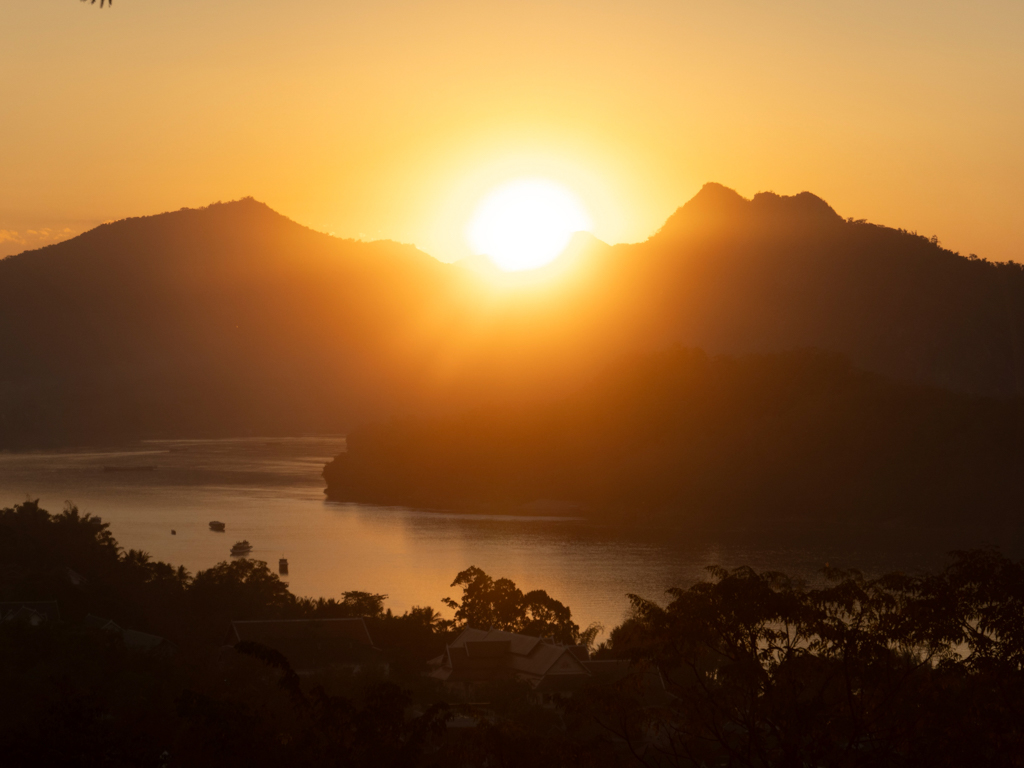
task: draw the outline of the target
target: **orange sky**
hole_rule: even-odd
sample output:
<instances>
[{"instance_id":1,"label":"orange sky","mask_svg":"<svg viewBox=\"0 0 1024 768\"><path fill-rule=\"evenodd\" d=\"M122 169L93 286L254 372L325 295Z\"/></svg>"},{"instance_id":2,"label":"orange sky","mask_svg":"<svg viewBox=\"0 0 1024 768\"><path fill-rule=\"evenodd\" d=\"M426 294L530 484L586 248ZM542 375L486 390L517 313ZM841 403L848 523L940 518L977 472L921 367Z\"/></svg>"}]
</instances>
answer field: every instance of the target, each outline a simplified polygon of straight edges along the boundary
<instances>
[{"instance_id":1,"label":"orange sky","mask_svg":"<svg viewBox=\"0 0 1024 768\"><path fill-rule=\"evenodd\" d=\"M514 176L548 176L575 191L590 209L597 236L609 242L643 240L707 181L718 181L743 193L813 191L842 214L938 236L945 246L996 260L1024 260L1024 8L1020 1L840 2L532 0L373 0L119 0L109 9L68 0L35 0L0 4L0 256L61 238L105 221L252 195L301 223L342 236L410 241L445 261L468 255L462 231L475 202L491 187Z\"/></svg>"}]
</instances>

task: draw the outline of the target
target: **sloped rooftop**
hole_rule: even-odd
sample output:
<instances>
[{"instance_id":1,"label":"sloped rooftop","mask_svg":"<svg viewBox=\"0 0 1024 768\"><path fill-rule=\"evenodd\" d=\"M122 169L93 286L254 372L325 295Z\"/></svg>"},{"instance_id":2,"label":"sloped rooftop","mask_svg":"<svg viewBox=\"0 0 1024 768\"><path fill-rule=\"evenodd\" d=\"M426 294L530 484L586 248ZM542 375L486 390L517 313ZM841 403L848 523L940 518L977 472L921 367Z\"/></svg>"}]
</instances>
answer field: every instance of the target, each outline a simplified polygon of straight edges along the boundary
<instances>
[{"instance_id":1,"label":"sloped rooftop","mask_svg":"<svg viewBox=\"0 0 1024 768\"><path fill-rule=\"evenodd\" d=\"M10 602L0 603L0 621L18 614L24 615L28 612L32 612L46 620L56 622L60 621L60 615L57 601L27 601L25 602Z\"/></svg>"},{"instance_id":2,"label":"sloped rooftop","mask_svg":"<svg viewBox=\"0 0 1024 768\"><path fill-rule=\"evenodd\" d=\"M437 668L431 675L447 682L480 682L513 677L527 680L536 685L547 676L589 678L591 674L581 661L580 656L585 656L585 649L558 644L546 639L493 629L486 631L468 627L447 648L445 654L434 661Z\"/></svg>"}]
</instances>

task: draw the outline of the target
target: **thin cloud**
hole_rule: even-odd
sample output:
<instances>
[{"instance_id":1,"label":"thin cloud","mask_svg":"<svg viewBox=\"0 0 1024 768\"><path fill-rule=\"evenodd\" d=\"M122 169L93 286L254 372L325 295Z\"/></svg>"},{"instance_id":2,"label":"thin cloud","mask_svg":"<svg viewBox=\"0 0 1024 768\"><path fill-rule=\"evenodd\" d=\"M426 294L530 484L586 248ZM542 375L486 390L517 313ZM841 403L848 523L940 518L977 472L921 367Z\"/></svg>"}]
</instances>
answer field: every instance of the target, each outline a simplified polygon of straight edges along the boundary
<instances>
[{"instance_id":1,"label":"thin cloud","mask_svg":"<svg viewBox=\"0 0 1024 768\"><path fill-rule=\"evenodd\" d=\"M55 228L44 228L20 230L6 229L0 229L0 258L26 250L34 249L62 241L74 236L76 232L71 227Z\"/></svg>"}]
</instances>

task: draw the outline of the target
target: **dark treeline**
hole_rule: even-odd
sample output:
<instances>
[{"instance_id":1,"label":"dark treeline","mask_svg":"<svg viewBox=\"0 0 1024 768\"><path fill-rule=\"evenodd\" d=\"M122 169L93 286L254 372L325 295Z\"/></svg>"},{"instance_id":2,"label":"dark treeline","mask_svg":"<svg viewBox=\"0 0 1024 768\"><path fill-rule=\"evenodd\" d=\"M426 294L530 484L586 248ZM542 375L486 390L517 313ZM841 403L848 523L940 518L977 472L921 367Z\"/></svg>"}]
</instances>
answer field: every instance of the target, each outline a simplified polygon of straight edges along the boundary
<instances>
[{"instance_id":1,"label":"dark treeline","mask_svg":"<svg viewBox=\"0 0 1024 768\"><path fill-rule=\"evenodd\" d=\"M615 653L657 666L673 699L668 706L651 712L617 693L597 696L599 711L624 734L656 733L653 764L756 766L999 766L1024 764L1024 563L1013 563L990 549L955 553L954 562L940 573L916 577L895 573L869 580L857 572L825 568L826 586L812 589L780 573L710 568L712 579L687 589L671 589L668 607L631 595L637 614L612 632L609 647Z\"/></svg>"},{"instance_id":2,"label":"dark treeline","mask_svg":"<svg viewBox=\"0 0 1024 768\"><path fill-rule=\"evenodd\" d=\"M930 238L844 218L808 192L787 198L765 192L750 200L710 183L646 242L610 247L586 237L539 278L504 284L456 265L443 264L410 246L340 240L300 226L251 199L104 225L66 242L0 260L0 447L92 444L138 438L343 432L358 422L405 413L451 413L490 402L524 401L571 393L620 356L682 345L735 356L812 347L843 355L860 368L903 380L983 395L1024 394L1024 268L952 253Z\"/></svg>"},{"instance_id":3,"label":"dark treeline","mask_svg":"<svg viewBox=\"0 0 1024 768\"><path fill-rule=\"evenodd\" d=\"M569 609L540 590L524 594L511 582L470 567L455 578L454 619L443 621L428 607L397 616L383 609L383 595L353 591L336 600L297 600L263 563L243 559L195 574L120 549L101 521L70 508L54 516L30 502L0 511L0 601L59 600L63 621L31 625L18 621L0 621L0 746L5 764L31 766L284 766L576 766L925 767L1024 766L1024 565L990 550L959 552L942 572L917 576L891 574L875 579L826 567L822 584L813 588L780 574L711 568L708 581L670 591L667 606L632 595L633 612L596 650L596 658L630 660L632 673L613 685L591 686L545 707L515 678L491 686L470 706L423 676L426 664L462 626L486 626L553 635L568 643L594 640L573 623ZM263 617L364 617L388 664L328 678L300 678L277 649L252 643L223 646L229 619ZM115 618L125 627L163 633L179 647L175 654L132 651L115 635L82 622L87 612Z\"/></svg>"},{"instance_id":4,"label":"dark treeline","mask_svg":"<svg viewBox=\"0 0 1024 768\"><path fill-rule=\"evenodd\" d=\"M822 522L892 519L938 524L1018 521L1020 481L1024 473L1024 401L952 393L928 386L905 384L857 370L837 356L811 351L765 356L711 357L698 350L679 350L628 360L574 396L540 406L480 408L458 417L405 419L366 426L349 433L347 450L324 468L329 499L447 507L487 504L510 508L544 499L578 503L598 515L635 515L639 512L677 521L747 521L792 518Z\"/></svg>"}]
</instances>

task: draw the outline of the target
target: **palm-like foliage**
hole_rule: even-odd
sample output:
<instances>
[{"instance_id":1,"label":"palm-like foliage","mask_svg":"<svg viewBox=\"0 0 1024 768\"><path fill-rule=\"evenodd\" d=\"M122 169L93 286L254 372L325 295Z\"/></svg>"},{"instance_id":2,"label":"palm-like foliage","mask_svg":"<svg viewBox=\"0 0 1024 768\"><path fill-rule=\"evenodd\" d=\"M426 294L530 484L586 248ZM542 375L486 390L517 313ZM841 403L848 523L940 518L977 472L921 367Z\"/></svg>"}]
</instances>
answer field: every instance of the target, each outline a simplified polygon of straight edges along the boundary
<instances>
[{"instance_id":1,"label":"palm-like foliage","mask_svg":"<svg viewBox=\"0 0 1024 768\"><path fill-rule=\"evenodd\" d=\"M113 0L100 0L101 8L105 6L105 4L108 4L112 5ZM95 4L96 0L88 0L91 3L91 4ZM80 0L85 3L87 0Z\"/></svg>"}]
</instances>

